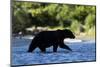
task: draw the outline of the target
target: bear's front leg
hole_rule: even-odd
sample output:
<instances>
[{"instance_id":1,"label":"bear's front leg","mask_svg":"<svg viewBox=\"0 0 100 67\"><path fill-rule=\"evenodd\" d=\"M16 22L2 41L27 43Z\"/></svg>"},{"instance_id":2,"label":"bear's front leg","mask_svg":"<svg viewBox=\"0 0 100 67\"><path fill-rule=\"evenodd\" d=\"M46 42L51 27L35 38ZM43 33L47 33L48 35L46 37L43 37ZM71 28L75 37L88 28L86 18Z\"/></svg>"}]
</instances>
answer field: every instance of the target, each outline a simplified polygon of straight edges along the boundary
<instances>
[{"instance_id":1,"label":"bear's front leg","mask_svg":"<svg viewBox=\"0 0 100 67\"><path fill-rule=\"evenodd\" d=\"M53 47L53 52L57 52L58 45L56 44L54 44Z\"/></svg>"},{"instance_id":2,"label":"bear's front leg","mask_svg":"<svg viewBox=\"0 0 100 67\"><path fill-rule=\"evenodd\" d=\"M68 49L68 50L72 51L72 49L68 47L68 46L63 43L62 44L61 42L59 46L64 49Z\"/></svg>"}]
</instances>

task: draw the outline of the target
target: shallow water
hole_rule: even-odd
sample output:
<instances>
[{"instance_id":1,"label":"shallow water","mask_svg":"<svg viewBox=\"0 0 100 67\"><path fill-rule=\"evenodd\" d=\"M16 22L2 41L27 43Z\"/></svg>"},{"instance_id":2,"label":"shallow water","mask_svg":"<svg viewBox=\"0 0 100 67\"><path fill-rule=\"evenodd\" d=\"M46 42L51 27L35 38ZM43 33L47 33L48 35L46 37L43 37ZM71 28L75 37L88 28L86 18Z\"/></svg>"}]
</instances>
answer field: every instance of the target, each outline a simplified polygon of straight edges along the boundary
<instances>
[{"instance_id":1,"label":"shallow water","mask_svg":"<svg viewBox=\"0 0 100 67\"><path fill-rule=\"evenodd\" d=\"M47 48L47 49L46 53L41 53L39 49L37 47L32 53L28 53L27 51L29 46L31 42L31 39L24 38L20 39L18 38L14 38L12 39L11 50L12 54L11 55L12 64L10 65L23 65L38 64L42 64L57 63L64 63L62 62L66 63L64 62L68 63L71 62L75 62L90 61L94 61L96 60L96 56L95 52L96 54L95 48L96 50L96 45L95 40L88 40L81 42L69 43L65 42L65 44L69 46L73 51L72 52L61 48L58 48L57 52L55 53L53 53L53 49L52 48L54 47Z\"/></svg>"}]
</instances>

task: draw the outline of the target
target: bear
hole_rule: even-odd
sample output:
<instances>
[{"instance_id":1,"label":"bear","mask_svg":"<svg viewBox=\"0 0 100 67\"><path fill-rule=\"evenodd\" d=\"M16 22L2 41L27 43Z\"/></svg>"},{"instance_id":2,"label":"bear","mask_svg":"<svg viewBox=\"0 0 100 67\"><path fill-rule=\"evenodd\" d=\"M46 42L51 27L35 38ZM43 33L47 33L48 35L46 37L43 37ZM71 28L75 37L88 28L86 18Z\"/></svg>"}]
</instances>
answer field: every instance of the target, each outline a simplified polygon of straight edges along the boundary
<instances>
[{"instance_id":1,"label":"bear","mask_svg":"<svg viewBox=\"0 0 100 67\"><path fill-rule=\"evenodd\" d=\"M72 31L68 29L63 29L65 30L61 30L49 31L43 31L38 33L33 39L29 47L28 52L32 52L34 49L38 47L41 51L41 52L45 53L43 52L46 52L46 48L51 47L49 46L53 46L53 52L57 52L58 45L60 48L66 49L70 51L72 51L72 49L68 47L68 46L64 44L64 40L65 38L69 38L74 39L75 37L75 36Z\"/></svg>"}]
</instances>

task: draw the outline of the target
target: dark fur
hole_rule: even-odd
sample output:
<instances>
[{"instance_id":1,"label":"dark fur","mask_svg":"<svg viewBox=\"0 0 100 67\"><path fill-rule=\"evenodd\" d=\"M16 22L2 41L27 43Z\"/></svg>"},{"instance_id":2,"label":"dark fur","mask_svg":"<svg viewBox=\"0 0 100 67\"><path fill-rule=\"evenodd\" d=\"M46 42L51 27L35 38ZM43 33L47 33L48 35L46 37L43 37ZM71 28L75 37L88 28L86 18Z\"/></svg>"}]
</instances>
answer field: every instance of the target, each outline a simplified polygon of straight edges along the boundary
<instances>
[{"instance_id":1,"label":"dark fur","mask_svg":"<svg viewBox=\"0 0 100 67\"><path fill-rule=\"evenodd\" d=\"M28 52L32 52L34 49L38 47L42 52L45 52L47 50L45 49L51 46L53 46L53 52L57 52L57 50L58 46L62 48L67 49L71 51L71 50L68 46L63 43L65 42L63 42L65 38L75 38L74 34L69 30L67 29L63 30L59 30L53 31L43 31L36 35L34 39L32 41L29 47L29 48Z\"/></svg>"}]
</instances>

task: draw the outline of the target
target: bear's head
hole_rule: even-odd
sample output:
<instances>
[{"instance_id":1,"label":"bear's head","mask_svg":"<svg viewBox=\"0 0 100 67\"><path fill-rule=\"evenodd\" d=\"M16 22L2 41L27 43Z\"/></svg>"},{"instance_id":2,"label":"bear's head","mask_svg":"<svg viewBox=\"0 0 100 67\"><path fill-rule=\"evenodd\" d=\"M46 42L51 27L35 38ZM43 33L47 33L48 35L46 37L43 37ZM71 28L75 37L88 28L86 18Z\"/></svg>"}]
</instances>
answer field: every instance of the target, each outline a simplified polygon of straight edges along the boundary
<instances>
[{"instance_id":1,"label":"bear's head","mask_svg":"<svg viewBox=\"0 0 100 67\"><path fill-rule=\"evenodd\" d=\"M69 38L74 39L75 37L75 36L71 30L65 29L64 31L63 29L63 34L64 38Z\"/></svg>"}]
</instances>

